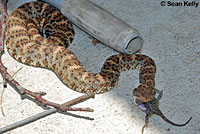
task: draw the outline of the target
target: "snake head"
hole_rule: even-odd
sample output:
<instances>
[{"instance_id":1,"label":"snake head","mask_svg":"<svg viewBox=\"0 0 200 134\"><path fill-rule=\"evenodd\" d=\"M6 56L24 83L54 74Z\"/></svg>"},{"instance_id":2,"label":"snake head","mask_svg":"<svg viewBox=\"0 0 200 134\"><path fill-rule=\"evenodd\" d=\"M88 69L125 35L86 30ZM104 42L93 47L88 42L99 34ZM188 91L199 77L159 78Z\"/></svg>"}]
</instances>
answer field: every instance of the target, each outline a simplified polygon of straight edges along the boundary
<instances>
[{"instance_id":1,"label":"snake head","mask_svg":"<svg viewBox=\"0 0 200 134\"><path fill-rule=\"evenodd\" d=\"M155 94L156 94L156 89L155 91L154 87L152 87L146 84L140 84L137 88L133 89L133 96L138 100L144 103L144 102L148 102L152 100L153 99Z\"/></svg>"},{"instance_id":2,"label":"snake head","mask_svg":"<svg viewBox=\"0 0 200 134\"><path fill-rule=\"evenodd\" d=\"M180 127L180 126L184 126L189 123L192 118L191 116L190 118L186 123L182 124L177 124L173 122L166 118L159 108L159 102L162 97L163 93L164 92L156 89L156 93L152 101L146 102L144 103L139 100L136 100L138 99L134 97L134 102L138 107L141 110L146 113L145 122L145 124L142 129L142 134L143 134L144 130L144 129L148 127L149 119L153 114L155 114L161 117L163 120L172 125Z\"/></svg>"}]
</instances>

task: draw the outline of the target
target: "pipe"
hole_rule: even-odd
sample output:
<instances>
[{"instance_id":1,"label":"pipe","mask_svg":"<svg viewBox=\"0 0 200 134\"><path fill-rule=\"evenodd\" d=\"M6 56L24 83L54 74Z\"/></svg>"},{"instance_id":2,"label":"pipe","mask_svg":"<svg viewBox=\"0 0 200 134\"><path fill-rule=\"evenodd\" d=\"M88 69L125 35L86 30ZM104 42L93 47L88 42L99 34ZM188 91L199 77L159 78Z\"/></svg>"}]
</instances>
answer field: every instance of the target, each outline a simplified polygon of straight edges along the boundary
<instances>
[{"instance_id":1,"label":"pipe","mask_svg":"<svg viewBox=\"0 0 200 134\"><path fill-rule=\"evenodd\" d=\"M59 10L61 10L62 4L64 0L41 0L53 6Z\"/></svg>"},{"instance_id":2,"label":"pipe","mask_svg":"<svg viewBox=\"0 0 200 134\"><path fill-rule=\"evenodd\" d=\"M122 20L118 18L108 11L88 0L57 0L51 1L53 0L42 0L52 5L61 11L70 21L89 34L104 44L114 49L119 52L128 54L132 54L138 51L142 48L143 42L143 40L141 36L137 30L126 23Z\"/></svg>"}]
</instances>

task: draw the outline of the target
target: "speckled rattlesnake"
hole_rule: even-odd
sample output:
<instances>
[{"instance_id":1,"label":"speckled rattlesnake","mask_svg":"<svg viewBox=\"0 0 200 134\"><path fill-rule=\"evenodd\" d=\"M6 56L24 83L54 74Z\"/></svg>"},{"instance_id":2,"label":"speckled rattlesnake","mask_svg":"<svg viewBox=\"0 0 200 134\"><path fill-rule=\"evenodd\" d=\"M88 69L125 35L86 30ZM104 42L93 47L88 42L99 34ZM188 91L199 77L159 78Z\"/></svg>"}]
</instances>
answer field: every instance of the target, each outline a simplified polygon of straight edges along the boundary
<instances>
[{"instance_id":1,"label":"speckled rattlesnake","mask_svg":"<svg viewBox=\"0 0 200 134\"><path fill-rule=\"evenodd\" d=\"M25 4L21 6L13 12L9 17L7 21L6 28L6 39L7 49L10 55L20 62L33 66L48 68L54 71L57 75L63 82L65 84L72 89L81 92L86 92L90 90L94 91L96 93L102 93L107 91L114 87L118 80L121 73L119 72L135 68L140 68L140 83L139 87L134 90L134 94L143 102L151 101L155 93L154 89L155 83L154 79L155 79L156 66L153 60L147 56L138 54L130 55L117 54L110 57L106 60L100 72L101 73L91 73L86 71L72 52L66 48L73 40L74 33L72 25L59 11L47 4L42 2L30 2L32 3ZM44 38L41 36L42 34Z\"/></svg>"},{"instance_id":2,"label":"speckled rattlesnake","mask_svg":"<svg viewBox=\"0 0 200 134\"><path fill-rule=\"evenodd\" d=\"M99 73L91 73L86 71L80 63L76 56L69 50L67 48L73 40L74 35L74 31L72 25L59 11L47 4L39 1L37 2L32 2L24 4L17 9L8 17L6 25L6 29L5 40L7 45L7 49L10 55L18 61L25 64L38 67L47 68L55 72L62 82L72 89L81 92L85 92L92 91L95 93L103 93L108 91L113 88L119 79L120 72L128 70L137 68L140 70L139 75L139 79L140 85L133 90L133 95L136 96L137 100L141 102L145 105L146 113L149 115L160 113L158 106L159 106L158 102L154 96L158 91L155 87L155 80L156 66L153 60L149 57L145 55L138 54L134 54L130 55L120 54L114 55L108 58L104 63ZM162 118L173 125L178 125L170 122L161 115ZM188 122L182 125L186 125L189 121Z\"/></svg>"}]
</instances>

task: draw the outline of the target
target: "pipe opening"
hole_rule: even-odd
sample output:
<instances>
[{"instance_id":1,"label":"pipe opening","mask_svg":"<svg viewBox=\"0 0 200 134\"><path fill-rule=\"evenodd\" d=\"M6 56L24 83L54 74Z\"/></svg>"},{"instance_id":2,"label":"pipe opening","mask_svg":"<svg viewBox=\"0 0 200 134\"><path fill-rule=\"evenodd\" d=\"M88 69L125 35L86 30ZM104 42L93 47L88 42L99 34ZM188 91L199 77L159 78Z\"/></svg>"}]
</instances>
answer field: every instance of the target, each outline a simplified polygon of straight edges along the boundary
<instances>
[{"instance_id":1,"label":"pipe opening","mask_svg":"<svg viewBox=\"0 0 200 134\"><path fill-rule=\"evenodd\" d=\"M139 36L135 36L137 37L132 37L126 41L125 45L124 43L124 47L123 51L128 54L133 54L139 51L139 49L140 51L143 45L144 40Z\"/></svg>"}]
</instances>

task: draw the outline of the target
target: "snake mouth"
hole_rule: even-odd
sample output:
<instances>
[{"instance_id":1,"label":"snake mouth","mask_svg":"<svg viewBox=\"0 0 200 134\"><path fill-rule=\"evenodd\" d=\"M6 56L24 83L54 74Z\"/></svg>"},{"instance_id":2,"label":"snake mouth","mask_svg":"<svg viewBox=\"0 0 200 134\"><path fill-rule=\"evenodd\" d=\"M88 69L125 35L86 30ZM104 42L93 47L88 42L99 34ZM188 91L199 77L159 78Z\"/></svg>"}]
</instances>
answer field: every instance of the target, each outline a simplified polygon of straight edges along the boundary
<instances>
[{"instance_id":1,"label":"snake mouth","mask_svg":"<svg viewBox=\"0 0 200 134\"><path fill-rule=\"evenodd\" d=\"M139 100L138 100L136 96L133 96L133 102L141 111L146 112L147 111L146 104L150 103L148 102L143 102ZM154 96L154 100L157 100L159 98L159 94L157 92ZM152 110L152 112L153 112L153 111Z\"/></svg>"},{"instance_id":2,"label":"snake mouth","mask_svg":"<svg viewBox=\"0 0 200 134\"><path fill-rule=\"evenodd\" d=\"M186 122L182 124L178 124L173 122L166 118L164 114L163 114L159 108L159 100L161 99L162 95L162 90L159 95L159 93L157 94L155 94L154 99L152 101L144 103L137 99L138 98L134 96L133 99L133 101L141 111L145 112L146 114L145 124L142 130L143 131L145 127L147 127L149 120L149 119L151 116L151 115L155 114L159 116L165 121L170 124L174 126L178 126L179 127L187 125L191 120L192 118L191 116L190 119Z\"/></svg>"},{"instance_id":3,"label":"snake mouth","mask_svg":"<svg viewBox=\"0 0 200 134\"><path fill-rule=\"evenodd\" d=\"M142 111L145 112L146 110L145 104L139 100L134 96L133 99L133 103L137 105L136 106Z\"/></svg>"}]
</instances>

